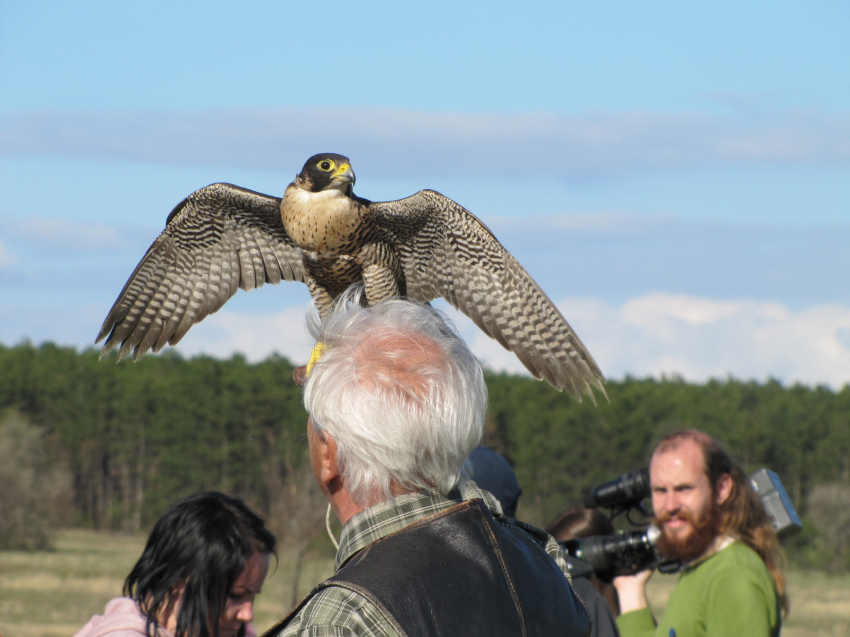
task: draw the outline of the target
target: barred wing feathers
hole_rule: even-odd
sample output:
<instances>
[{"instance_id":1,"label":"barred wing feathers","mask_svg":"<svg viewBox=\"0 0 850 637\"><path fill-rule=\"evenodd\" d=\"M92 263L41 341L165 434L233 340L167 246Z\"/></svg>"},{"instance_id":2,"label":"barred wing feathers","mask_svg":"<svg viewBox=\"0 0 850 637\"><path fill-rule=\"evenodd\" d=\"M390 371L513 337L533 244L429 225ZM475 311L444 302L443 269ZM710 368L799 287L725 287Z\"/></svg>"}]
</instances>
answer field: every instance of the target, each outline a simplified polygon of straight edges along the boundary
<instances>
[{"instance_id":1,"label":"barred wing feathers","mask_svg":"<svg viewBox=\"0 0 850 637\"><path fill-rule=\"evenodd\" d=\"M483 331L515 354L535 378L544 378L559 391L565 389L578 400L586 393L595 404L594 387L607 398L603 384L604 378L593 358L557 308L526 271L479 219L454 201L434 191L424 190L408 198L391 202L371 203L369 207L379 231L386 240L396 245L406 281L407 295L422 303L440 296L473 320Z\"/></svg>"},{"instance_id":2,"label":"barred wing feathers","mask_svg":"<svg viewBox=\"0 0 850 637\"><path fill-rule=\"evenodd\" d=\"M150 349L157 352L167 343L175 345L193 325L219 309L240 289L250 291L267 283L278 284L281 280L304 281L302 254L285 232L280 215L280 199L224 183L217 183L192 193L175 208L169 216L165 229L151 246L130 277L108 315L95 342L107 337L100 358L120 344L118 361L131 355L136 362Z\"/></svg>"}]
</instances>

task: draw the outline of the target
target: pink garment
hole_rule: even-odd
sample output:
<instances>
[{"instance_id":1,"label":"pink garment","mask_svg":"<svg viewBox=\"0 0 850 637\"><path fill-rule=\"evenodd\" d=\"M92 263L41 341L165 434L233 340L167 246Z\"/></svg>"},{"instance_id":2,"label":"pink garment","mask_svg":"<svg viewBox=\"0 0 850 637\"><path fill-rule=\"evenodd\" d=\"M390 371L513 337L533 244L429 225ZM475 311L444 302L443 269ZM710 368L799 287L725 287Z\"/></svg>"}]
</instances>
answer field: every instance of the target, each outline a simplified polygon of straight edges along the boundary
<instances>
[{"instance_id":1,"label":"pink garment","mask_svg":"<svg viewBox=\"0 0 850 637\"><path fill-rule=\"evenodd\" d=\"M110 600L107 604L103 615L96 615L73 637L136 637L145 636L146 619L140 611L136 603L133 599L121 597ZM160 627L158 634L162 637L171 637L171 633Z\"/></svg>"},{"instance_id":2,"label":"pink garment","mask_svg":"<svg viewBox=\"0 0 850 637\"><path fill-rule=\"evenodd\" d=\"M133 599L124 597L111 599L106 605L104 615L96 615L77 633L72 637L147 637L146 629L146 620ZM247 623L245 637L257 637L257 633L251 623ZM172 637L172 633L161 627L157 634L161 637Z\"/></svg>"}]
</instances>

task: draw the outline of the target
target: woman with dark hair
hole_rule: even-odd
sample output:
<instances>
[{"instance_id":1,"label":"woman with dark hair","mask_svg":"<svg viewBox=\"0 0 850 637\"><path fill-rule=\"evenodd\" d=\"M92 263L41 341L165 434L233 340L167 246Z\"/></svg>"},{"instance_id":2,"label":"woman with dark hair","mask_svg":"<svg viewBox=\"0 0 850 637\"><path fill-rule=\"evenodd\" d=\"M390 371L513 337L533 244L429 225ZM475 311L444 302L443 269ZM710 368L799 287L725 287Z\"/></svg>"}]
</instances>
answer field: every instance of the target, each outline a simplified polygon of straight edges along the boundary
<instances>
[{"instance_id":1,"label":"woman with dark hair","mask_svg":"<svg viewBox=\"0 0 850 637\"><path fill-rule=\"evenodd\" d=\"M110 600L103 615L97 615L74 637L243 637L253 616L253 600L260 590L268 572L270 555L275 554L276 538L264 527L264 521L247 507L243 501L217 492L205 492L173 504L156 523L141 556L124 583L124 597Z\"/></svg>"},{"instance_id":2,"label":"woman with dark hair","mask_svg":"<svg viewBox=\"0 0 850 637\"><path fill-rule=\"evenodd\" d=\"M615 618L620 614L618 594L612 582L613 575L595 573L590 565L569 555L565 555L569 568L574 588L591 613L592 621L591 637L620 637ZM559 542L577 538L600 535L609 535L615 533L613 525L607 516L599 510L577 507L563 512L550 523L546 530Z\"/></svg>"},{"instance_id":3,"label":"woman with dark hair","mask_svg":"<svg viewBox=\"0 0 850 637\"><path fill-rule=\"evenodd\" d=\"M600 535L608 535L616 533L614 527L608 516L598 509L590 509L583 507L576 507L560 513L547 527L547 531L560 542L570 539Z\"/></svg>"},{"instance_id":4,"label":"woman with dark hair","mask_svg":"<svg viewBox=\"0 0 850 637\"><path fill-rule=\"evenodd\" d=\"M610 535L615 533L615 529L609 518L601 510L582 507L576 507L563 512L550 523L546 530L560 543L571 539L602 535ZM609 605L615 617L620 614L618 594L613 584L613 573L590 573L589 579L593 586L598 590Z\"/></svg>"}]
</instances>

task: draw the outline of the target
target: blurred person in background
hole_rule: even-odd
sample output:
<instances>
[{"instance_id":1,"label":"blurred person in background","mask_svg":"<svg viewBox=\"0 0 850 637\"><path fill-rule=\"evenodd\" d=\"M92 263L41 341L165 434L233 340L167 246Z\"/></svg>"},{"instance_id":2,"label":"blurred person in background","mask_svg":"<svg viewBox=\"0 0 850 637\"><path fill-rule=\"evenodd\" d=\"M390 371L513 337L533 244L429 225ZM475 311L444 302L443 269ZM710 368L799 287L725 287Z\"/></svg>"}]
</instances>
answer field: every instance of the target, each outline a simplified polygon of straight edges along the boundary
<instances>
[{"instance_id":1,"label":"blurred person in background","mask_svg":"<svg viewBox=\"0 0 850 637\"><path fill-rule=\"evenodd\" d=\"M172 505L156 523L147 541L144 551L125 581L124 596L109 601L103 615L96 615L73 637L242 637L256 634L251 626L254 598L260 592L269 568L270 556L275 554L276 538L264 527L264 521L247 507L243 501L218 492L206 492L189 497Z\"/></svg>"},{"instance_id":2,"label":"blurred person in background","mask_svg":"<svg viewBox=\"0 0 850 637\"><path fill-rule=\"evenodd\" d=\"M503 515L510 518L515 518L519 499L522 493L517 477L507 460L497 452L484 446L478 446L468 456L471 472L471 478L480 488L492 494L500 503Z\"/></svg>"},{"instance_id":3,"label":"blurred person in background","mask_svg":"<svg viewBox=\"0 0 850 637\"><path fill-rule=\"evenodd\" d=\"M564 511L547 526L546 530L560 543L571 539L604 535L611 535L616 532L611 520L600 509L590 509L580 506ZM614 586L612 573L596 573L591 569L588 574L585 568L581 570L586 573L585 577L603 597L607 603L614 617L620 614L619 600ZM571 567L571 574L578 578L572 567L572 561L581 561L567 555L567 560ZM581 591L576 587L581 596Z\"/></svg>"},{"instance_id":4,"label":"blurred person in background","mask_svg":"<svg viewBox=\"0 0 850 637\"><path fill-rule=\"evenodd\" d=\"M597 574L589 564L569 555L565 555L574 588L589 610L598 637L619 637L619 632L616 625L616 617L619 613L619 601L613 583L613 574L605 573ZM552 521L546 529L559 543L572 539L600 535L610 535L616 532L613 525L607 516L599 510L576 507L563 512Z\"/></svg>"},{"instance_id":5,"label":"blurred person in background","mask_svg":"<svg viewBox=\"0 0 850 637\"><path fill-rule=\"evenodd\" d=\"M522 491L515 473L506 459L495 451L479 445L468 457L472 478L480 488L490 493L500 502L504 515L514 518ZM590 637L618 637L619 635L608 599L604 597L599 587L595 587L592 581L604 583L597 579L589 565L568 555L564 554L575 591L589 612L592 623ZM613 533L613 525L603 513L581 509L585 514L571 510L559 516L546 531L559 541L563 538L553 531L553 526L564 539L589 535ZM616 605L616 591L609 581L608 593ZM602 520L596 517L597 512Z\"/></svg>"},{"instance_id":6,"label":"blurred person in background","mask_svg":"<svg viewBox=\"0 0 850 637\"><path fill-rule=\"evenodd\" d=\"M781 627L781 611L788 608L783 572L784 554L774 529L747 475L728 455L714 438L698 430L684 430L666 436L655 448L650 461L650 483L655 519L662 532L655 549L663 557L681 562L684 567L658 626L647 604L646 584L653 570L614 578L622 613L617 620L622 636L684 637L745 635L749 637L777 637Z\"/></svg>"}]
</instances>

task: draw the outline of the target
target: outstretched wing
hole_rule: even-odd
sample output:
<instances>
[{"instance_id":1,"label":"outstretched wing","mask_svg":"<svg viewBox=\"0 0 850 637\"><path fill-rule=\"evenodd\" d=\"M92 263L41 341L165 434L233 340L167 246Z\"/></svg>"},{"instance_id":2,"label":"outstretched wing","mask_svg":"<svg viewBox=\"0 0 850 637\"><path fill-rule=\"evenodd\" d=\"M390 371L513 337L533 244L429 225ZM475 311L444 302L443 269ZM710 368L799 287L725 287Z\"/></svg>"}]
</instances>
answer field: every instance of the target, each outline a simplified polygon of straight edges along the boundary
<instances>
[{"instance_id":1,"label":"outstretched wing","mask_svg":"<svg viewBox=\"0 0 850 637\"><path fill-rule=\"evenodd\" d=\"M544 378L558 390L565 389L579 401L584 392L595 402L594 387L607 397L603 386L604 378L595 361L554 304L525 270L479 219L454 201L434 191L424 190L408 198L392 202L370 203L369 209L386 241L396 245L405 277L408 297L423 302L440 296L468 316L486 333L515 354L535 377Z\"/></svg>"},{"instance_id":2,"label":"outstretched wing","mask_svg":"<svg viewBox=\"0 0 850 637\"><path fill-rule=\"evenodd\" d=\"M278 284L281 280L304 281L302 254L285 232L279 212L280 199L219 182L190 194L169 215L165 229L151 246L130 277L108 315L95 342L107 337L100 358L120 344L119 361L132 354L137 362L150 348L157 352L167 343L176 344L193 325L217 310L241 288L248 291L267 283Z\"/></svg>"}]
</instances>

